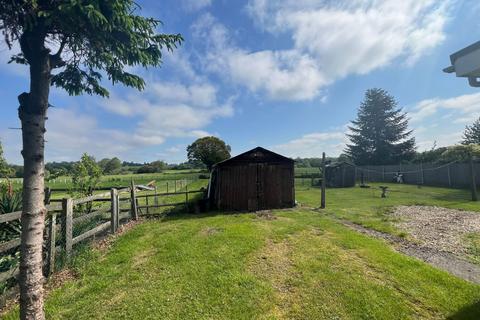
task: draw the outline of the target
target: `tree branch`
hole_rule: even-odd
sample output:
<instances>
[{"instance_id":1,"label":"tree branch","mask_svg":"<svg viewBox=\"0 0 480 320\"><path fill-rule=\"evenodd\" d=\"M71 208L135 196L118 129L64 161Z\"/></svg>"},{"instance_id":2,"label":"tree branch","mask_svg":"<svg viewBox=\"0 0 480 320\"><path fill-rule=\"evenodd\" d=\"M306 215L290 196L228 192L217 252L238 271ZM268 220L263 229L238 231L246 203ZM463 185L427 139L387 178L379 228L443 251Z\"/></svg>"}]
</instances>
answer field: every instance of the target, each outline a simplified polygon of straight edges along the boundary
<instances>
[{"instance_id":1,"label":"tree branch","mask_svg":"<svg viewBox=\"0 0 480 320\"><path fill-rule=\"evenodd\" d=\"M61 55L64 49L67 42L67 36L65 36L62 40L62 41L58 50L55 54L51 55L50 56L50 64L52 69L61 67L65 66L66 62L61 58Z\"/></svg>"}]
</instances>

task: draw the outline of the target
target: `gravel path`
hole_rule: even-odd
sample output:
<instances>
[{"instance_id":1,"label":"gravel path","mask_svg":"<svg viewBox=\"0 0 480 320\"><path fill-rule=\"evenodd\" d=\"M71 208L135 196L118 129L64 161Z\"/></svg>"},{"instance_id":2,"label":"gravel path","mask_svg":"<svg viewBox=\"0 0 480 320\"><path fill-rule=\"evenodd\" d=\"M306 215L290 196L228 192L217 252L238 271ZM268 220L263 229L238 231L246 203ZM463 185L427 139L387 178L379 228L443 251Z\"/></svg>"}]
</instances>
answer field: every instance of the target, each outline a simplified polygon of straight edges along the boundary
<instances>
[{"instance_id":1,"label":"gravel path","mask_svg":"<svg viewBox=\"0 0 480 320\"><path fill-rule=\"evenodd\" d=\"M436 249L439 251L450 253L462 258L468 256L468 247L465 238L467 234L475 232L480 233L480 213L438 207L424 206L398 206L391 215L399 220L395 224L396 227L405 232L416 241L424 246Z\"/></svg>"},{"instance_id":2,"label":"gravel path","mask_svg":"<svg viewBox=\"0 0 480 320\"><path fill-rule=\"evenodd\" d=\"M411 242L403 238L389 234L366 228L348 221L342 220L341 223L361 233L377 238L383 239L390 243L398 251L402 253L419 259L433 266L446 271L462 279L475 283L480 284L480 266L471 263L451 253Z\"/></svg>"}]
</instances>

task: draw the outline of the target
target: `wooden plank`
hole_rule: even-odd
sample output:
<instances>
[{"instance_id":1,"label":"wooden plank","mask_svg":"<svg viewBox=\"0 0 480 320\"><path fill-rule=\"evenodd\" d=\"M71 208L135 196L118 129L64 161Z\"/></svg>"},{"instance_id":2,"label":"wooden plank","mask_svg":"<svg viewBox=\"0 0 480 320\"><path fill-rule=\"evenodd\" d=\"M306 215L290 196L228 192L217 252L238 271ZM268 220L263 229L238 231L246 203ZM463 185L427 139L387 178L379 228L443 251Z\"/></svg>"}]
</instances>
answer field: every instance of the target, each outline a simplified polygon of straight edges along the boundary
<instances>
[{"instance_id":1,"label":"wooden plank","mask_svg":"<svg viewBox=\"0 0 480 320\"><path fill-rule=\"evenodd\" d=\"M120 213L118 216L118 218L119 222L126 219L130 219L130 213L128 212L124 212L126 213Z\"/></svg>"},{"instance_id":2,"label":"wooden plank","mask_svg":"<svg viewBox=\"0 0 480 320\"><path fill-rule=\"evenodd\" d=\"M64 244L64 248L66 253L67 259L70 257L72 250L73 242L72 244L73 221L72 217L73 215L73 200L70 198L65 198L62 203L63 211L63 222L62 227L63 225Z\"/></svg>"},{"instance_id":3,"label":"wooden plank","mask_svg":"<svg viewBox=\"0 0 480 320\"><path fill-rule=\"evenodd\" d=\"M103 198L108 197L110 194L110 192L106 193L98 194L82 198L73 200L73 206L81 204L88 202L90 202Z\"/></svg>"},{"instance_id":4,"label":"wooden plank","mask_svg":"<svg viewBox=\"0 0 480 320\"><path fill-rule=\"evenodd\" d=\"M133 180L131 182L131 209L132 219L134 220L138 220L138 214L136 198L135 193L135 186Z\"/></svg>"},{"instance_id":5,"label":"wooden plank","mask_svg":"<svg viewBox=\"0 0 480 320\"><path fill-rule=\"evenodd\" d=\"M0 283L1 283L10 279L11 278L17 277L19 273L19 271L18 266L7 271L0 273Z\"/></svg>"},{"instance_id":6,"label":"wooden plank","mask_svg":"<svg viewBox=\"0 0 480 320\"><path fill-rule=\"evenodd\" d=\"M0 214L0 223L3 223L12 221L17 220L21 218L22 211L15 211L17 212L13 212L4 214Z\"/></svg>"},{"instance_id":7,"label":"wooden plank","mask_svg":"<svg viewBox=\"0 0 480 320\"><path fill-rule=\"evenodd\" d=\"M110 228L111 224L111 221L108 221L76 237L72 239L72 244L76 244L82 241L99 233Z\"/></svg>"},{"instance_id":8,"label":"wooden plank","mask_svg":"<svg viewBox=\"0 0 480 320\"><path fill-rule=\"evenodd\" d=\"M48 237L47 247L48 253L48 257L46 269L46 275L47 277L54 273L55 260L55 256L56 250L55 246L56 238L56 215L54 212L50 218L49 222Z\"/></svg>"},{"instance_id":9,"label":"wooden plank","mask_svg":"<svg viewBox=\"0 0 480 320\"><path fill-rule=\"evenodd\" d=\"M179 203L165 204L158 205L142 206L138 206L138 209L155 208L163 207L176 206L182 205L185 206L185 202L177 202Z\"/></svg>"},{"instance_id":10,"label":"wooden plank","mask_svg":"<svg viewBox=\"0 0 480 320\"><path fill-rule=\"evenodd\" d=\"M322 155L322 174L321 193L321 206L320 206L323 210L326 206L326 165L325 152L323 152Z\"/></svg>"},{"instance_id":11,"label":"wooden plank","mask_svg":"<svg viewBox=\"0 0 480 320\"><path fill-rule=\"evenodd\" d=\"M116 189L114 188L112 189L111 190L111 216L111 233L115 233L117 229L118 208L117 197L118 199L118 194Z\"/></svg>"},{"instance_id":12,"label":"wooden plank","mask_svg":"<svg viewBox=\"0 0 480 320\"><path fill-rule=\"evenodd\" d=\"M77 217L73 219L73 225L86 221L87 221L97 216L103 215L104 214L108 212L109 211L103 210L97 210L99 211L95 211L82 216Z\"/></svg>"},{"instance_id":13,"label":"wooden plank","mask_svg":"<svg viewBox=\"0 0 480 320\"><path fill-rule=\"evenodd\" d=\"M10 241L6 242L0 244L0 253L2 253L6 251L10 250L19 246L21 242L21 240L19 237L18 239L14 239Z\"/></svg>"}]
</instances>

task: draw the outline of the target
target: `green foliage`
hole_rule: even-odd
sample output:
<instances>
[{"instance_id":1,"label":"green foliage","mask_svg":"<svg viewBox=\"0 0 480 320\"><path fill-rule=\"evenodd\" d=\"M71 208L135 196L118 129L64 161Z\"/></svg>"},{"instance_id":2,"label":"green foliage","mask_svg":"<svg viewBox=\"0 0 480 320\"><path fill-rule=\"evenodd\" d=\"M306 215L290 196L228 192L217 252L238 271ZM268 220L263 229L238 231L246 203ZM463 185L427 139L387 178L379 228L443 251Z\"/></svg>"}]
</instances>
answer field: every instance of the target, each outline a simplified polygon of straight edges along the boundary
<instances>
[{"instance_id":1,"label":"green foliage","mask_svg":"<svg viewBox=\"0 0 480 320\"><path fill-rule=\"evenodd\" d=\"M469 161L471 157L480 157L480 144L470 144L468 145L458 145L452 146L447 148L445 152L442 153L441 158L443 162L450 162L454 161L465 162Z\"/></svg>"},{"instance_id":2,"label":"green foliage","mask_svg":"<svg viewBox=\"0 0 480 320\"><path fill-rule=\"evenodd\" d=\"M412 163L442 163L444 160L441 155L446 151L447 151L447 147L442 147L436 148L436 146L433 146L431 150L427 150L419 153L416 153L414 158L412 159Z\"/></svg>"},{"instance_id":3,"label":"green foliage","mask_svg":"<svg viewBox=\"0 0 480 320\"><path fill-rule=\"evenodd\" d=\"M12 56L11 62L29 64L36 60L45 43L50 43L49 47L58 46L58 51L49 55L51 69L60 68L59 72L52 75L51 81L53 85L63 88L71 95L78 95L84 93L108 96L108 90L100 84L104 73L113 84L119 83L142 90L146 84L142 78L125 70L127 66L159 66L162 61L162 50L172 50L184 40L179 34L157 34L161 21L136 14L140 7L133 0L103 0L63 1L12 0L0 2L0 29L10 49L16 41L20 41L22 52Z\"/></svg>"},{"instance_id":4,"label":"green foliage","mask_svg":"<svg viewBox=\"0 0 480 320\"><path fill-rule=\"evenodd\" d=\"M394 98L386 90L374 88L366 91L364 100L360 106L357 117L349 128L351 133L347 135L350 141L345 152L357 165L376 165L397 163L412 159L415 153L415 139L411 137L412 131L408 129L408 119L406 113L403 113L401 109L397 107L397 103Z\"/></svg>"},{"instance_id":5,"label":"green foliage","mask_svg":"<svg viewBox=\"0 0 480 320\"><path fill-rule=\"evenodd\" d=\"M22 200L21 193L15 192L10 181L6 181L8 182L0 184L0 214L4 214L21 210L22 206ZM12 221L0 224L0 242L7 241L17 238L20 234L21 230L20 221ZM2 263L0 261L0 266Z\"/></svg>"},{"instance_id":6,"label":"green foliage","mask_svg":"<svg viewBox=\"0 0 480 320\"><path fill-rule=\"evenodd\" d=\"M3 155L3 150L1 142L0 143L0 178L10 177L12 175L13 171L6 161Z\"/></svg>"},{"instance_id":7,"label":"green foliage","mask_svg":"<svg viewBox=\"0 0 480 320\"><path fill-rule=\"evenodd\" d=\"M480 117L470 126L466 126L463 136L462 144L466 145L471 144L480 144Z\"/></svg>"},{"instance_id":8,"label":"green foliage","mask_svg":"<svg viewBox=\"0 0 480 320\"><path fill-rule=\"evenodd\" d=\"M113 174L119 172L122 167L122 163L119 158L115 157L111 159L106 158L102 159L99 163L99 165L102 169L104 174Z\"/></svg>"},{"instance_id":9,"label":"green foliage","mask_svg":"<svg viewBox=\"0 0 480 320\"><path fill-rule=\"evenodd\" d=\"M216 137L210 136L209 137L199 138L193 143L187 147L187 156L190 161L198 161L206 165L209 171L212 167L216 163L230 158L230 154L231 148L222 140Z\"/></svg>"},{"instance_id":10,"label":"green foliage","mask_svg":"<svg viewBox=\"0 0 480 320\"><path fill-rule=\"evenodd\" d=\"M72 172L72 180L74 191L79 193L83 196L87 196L91 195L93 191L100 181L102 175L102 171L100 167L96 162L94 158L85 153L82 156L80 161L73 165Z\"/></svg>"},{"instance_id":11,"label":"green foliage","mask_svg":"<svg viewBox=\"0 0 480 320\"><path fill-rule=\"evenodd\" d=\"M142 167L138 168L137 173L160 173L167 169L168 168L168 164L166 162L159 160L143 165Z\"/></svg>"}]
</instances>

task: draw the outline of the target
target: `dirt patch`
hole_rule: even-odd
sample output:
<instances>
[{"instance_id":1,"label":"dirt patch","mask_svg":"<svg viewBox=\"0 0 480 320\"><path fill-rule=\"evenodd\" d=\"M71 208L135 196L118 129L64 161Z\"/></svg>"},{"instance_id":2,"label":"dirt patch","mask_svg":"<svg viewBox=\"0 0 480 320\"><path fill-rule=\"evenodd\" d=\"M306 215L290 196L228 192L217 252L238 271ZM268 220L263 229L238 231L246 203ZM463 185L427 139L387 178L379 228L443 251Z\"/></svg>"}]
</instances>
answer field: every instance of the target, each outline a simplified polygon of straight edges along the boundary
<instances>
[{"instance_id":1,"label":"dirt patch","mask_svg":"<svg viewBox=\"0 0 480 320\"><path fill-rule=\"evenodd\" d=\"M466 240L467 235L474 233L480 233L480 213L438 207L424 206L399 206L391 214L398 221L394 223L396 227L402 230L423 246L450 253L463 258L468 256L469 250L469 246Z\"/></svg>"},{"instance_id":2,"label":"dirt patch","mask_svg":"<svg viewBox=\"0 0 480 320\"><path fill-rule=\"evenodd\" d=\"M209 236L217 234L223 232L223 230L222 228L212 227L206 227L201 230L200 233L203 236Z\"/></svg>"},{"instance_id":3,"label":"dirt patch","mask_svg":"<svg viewBox=\"0 0 480 320\"><path fill-rule=\"evenodd\" d=\"M259 211L255 212L255 217L256 219L269 220L275 220L278 218L269 210L261 210L263 211Z\"/></svg>"},{"instance_id":4,"label":"dirt patch","mask_svg":"<svg viewBox=\"0 0 480 320\"><path fill-rule=\"evenodd\" d=\"M480 284L480 266L471 263L451 253L440 250L436 248L412 242L400 237L366 228L348 221L341 221L342 224L364 234L377 238L383 239L390 243L398 251L405 254L419 259L433 266L446 271L458 277L471 282Z\"/></svg>"},{"instance_id":5,"label":"dirt patch","mask_svg":"<svg viewBox=\"0 0 480 320\"><path fill-rule=\"evenodd\" d=\"M284 310L288 309L289 297L293 290L293 286L288 283L291 276L292 262L289 257L291 252L290 246L286 240L275 242L269 238L262 250L254 256L248 269L257 277L271 284L275 291L274 293L277 302L271 312L271 317L281 319L285 318Z\"/></svg>"}]
</instances>

